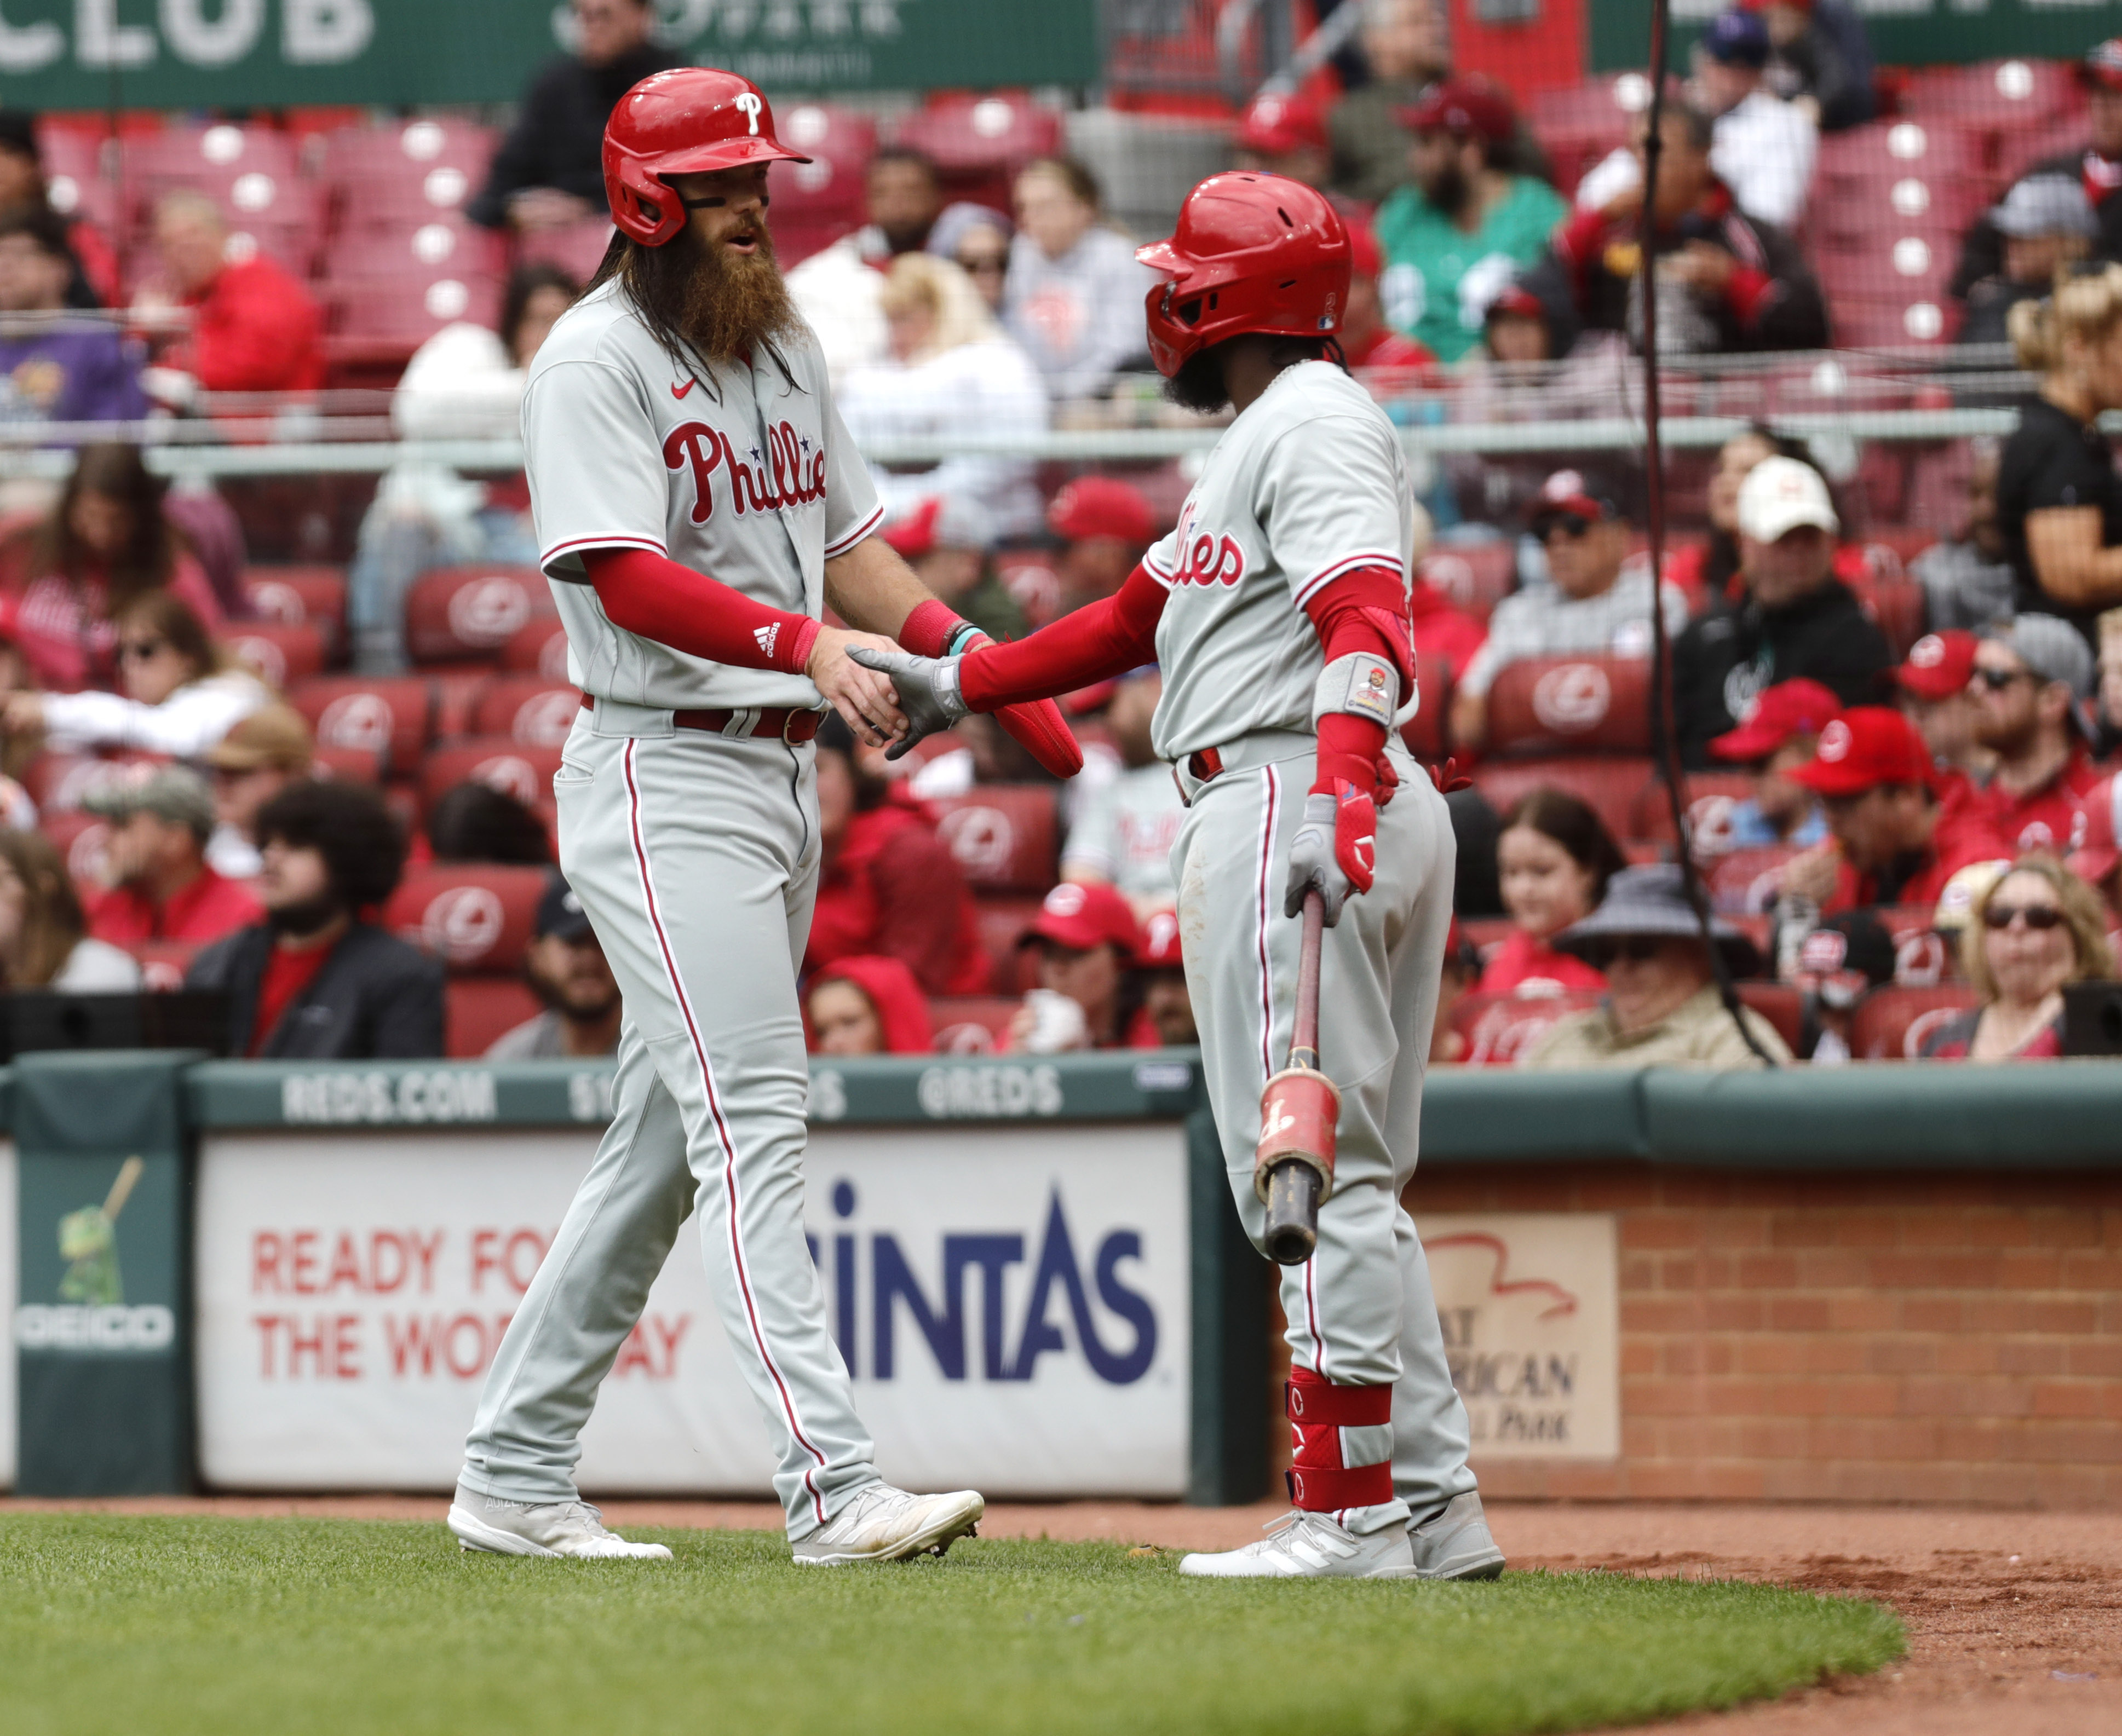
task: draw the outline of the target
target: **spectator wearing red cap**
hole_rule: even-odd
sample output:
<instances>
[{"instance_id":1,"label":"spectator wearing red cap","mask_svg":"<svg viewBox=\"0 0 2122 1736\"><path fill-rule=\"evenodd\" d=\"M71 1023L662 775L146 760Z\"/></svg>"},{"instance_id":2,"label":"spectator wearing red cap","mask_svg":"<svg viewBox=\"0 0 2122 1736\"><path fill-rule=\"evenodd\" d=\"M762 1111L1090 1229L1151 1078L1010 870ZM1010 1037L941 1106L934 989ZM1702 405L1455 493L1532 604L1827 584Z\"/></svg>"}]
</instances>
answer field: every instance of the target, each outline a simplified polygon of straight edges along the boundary
<instances>
[{"instance_id":1,"label":"spectator wearing red cap","mask_svg":"<svg viewBox=\"0 0 2122 1736\"><path fill-rule=\"evenodd\" d=\"M1975 701L1970 689L1979 642L1973 632L1949 629L1922 637L1911 648L1907 659L1893 671L1901 709L1921 734L1933 757L1934 786L1947 808L1975 800L1978 780L1987 779L1994 757L1976 744L1974 734Z\"/></svg>"},{"instance_id":2,"label":"spectator wearing red cap","mask_svg":"<svg viewBox=\"0 0 2122 1736\"><path fill-rule=\"evenodd\" d=\"M1138 986L1129 980L1142 943L1138 924L1126 898L1110 886L1064 883L1052 889L1019 944L1040 947L1039 981L1010 1024L1006 1047L1014 1052L1050 1052L1077 1048L1158 1046L1156 1032L1141 1015Z\"/></svg>"},{"instance_id":3,"label":"spectator wearing red cap","mask_svg":"<svg viewBox=\"0 0 2122 1736\"><path fill-rule=\"evenodd\" d=\"M2089 137L2086 145L2036 161L2021 172L2025 175L2062 175L2079 180L2093 206L2099 231L2092 249L2096 258L2122 259L2122 37L2096 44L2078 66L2078 77L2087 96ZM1986 211L1970 226L1947 292L1964 299L1978 282L2005 275L2005 244L1992 211Z\"/></svg>"},{"instance_id":4,"label":"spectator wearing red cap","mask_svg":"<svg viewBox=\"0 0 2122 1736\"><path fill-rule=\"evenodd\" d=\"M1089 795L1069 832L1060 867L1063 880L1117 887L1139 919L1145 922L1177 902L1169 861L1185 811L1168 766L1157 757L1151 739L1151 724L1161 691L1161 674L1153 667L1133 672L1116 683L1105 715L1124 769Z\"/></svg>"},{"instance_id":5,"label":"spectator wearing red cap","mask_svg":"<svg viewBox=\"0 0 2122 1736\"><path fill-rule=\"evenodd\" d=\"M1327 194L1349 215L1348 203L1329 193L1331 160L1325 114L1320 105L1306 95L1264 91L1255 96L1241 117L1232 141L1237 168L1282 175Z\"/></svg>"},{"instance_id":6,"label":"spectator wearing red cap","mask_svg":"<svg viewBox=\"0 0 2122 1736\"><path fill-rule=\"evenodd\" d=\"M2013 850L1977 808L1945 810L1935 795L1928 750L1914 726L1897 712L1874 705L1853 707L1822 730L1814 759L1788 774L1821 796L1826 810L1830 841L1786 864L1781 873L1781 891L1813 898L1824 913L1891 903L1935 903L1952 875L1977 862L2011 860Z\"/></svg>"},{"instance_id":7,"label":"spectator wearing red cap","mask_svg":"<svg viewBox=\"0 0 2122 1736\"><path fill-rule=\"evenodd\" d=\"M1549 997L1575 990L1603 988L1605 978L1591 965L1552 946L1552 938L1596 909L1612 877L1627 866L1626 856L1590 805L1563 791L1542 787L1521 798L1506 815L1496 849L1502 901L1515 926L1489 957L1477 986L1478 992Z\"/></svg>"},{"instance_id":8,"label":"spectator wearing red cap","mask_svg":"<svg viewBox=\"0 0 2122 1736\"><path fill-rule=\"evenodd\" d=\"M1115 594L1160 532L1157 516L1146 497L1133 486L1113 478L1087 474L1076 478L1058 491L1045 514L1049 527L1064 544L1059 561L1060 613L1065 613Z\"/></svg>"},{"instance_id":9,"label":"spectator wearing red cap","mask_svg":"<svg viewBox=\"0 0 2122 1736\"><path fill-rule=\"evenodd\" d=\"M1025 614L992 568L990 557L996 540L993 521L979 498L951 493L918 500L880 533L886 544L902 556L931 594L949 604L958 614L998 642L1021 637L1026 630Z\"/></svg>"},{"instance_id":10,"label":"spectator wearing red cap","mask_svg":"<svg viewBox=\"0 0 2122 1736\"><path fill-rule=\"evenodd\" d=\"M897 441L914 442L962 435L970 427L999 442L1034 438L1048 426L1045 385L1023 348L1002 329L970 278L951 262L914 251L893 259L878 295L888 329L888 353L876 363L853 367L838 389L835 401L851 436L866 451ZM978 502L993 523L993 535L1007 540L1036 533L1042 503L1035 480L1035 460L1021 455L975 451L911 466L872 463L870 469L882 505L895 516L927 498L942 495Z\"/></svg>"},{"instance_id":11,"label":"spectator wearing red cap","mask_svg":"<svg viewBox=\"0 0 2122 1736\"><path fill-rule=\"evenodd\" d=\"M305 391L321 387L325 376L320 313L306 287L282 266L260 252L236 260L227 257L228 231L220 207L202 193L182 191L168 194L156 208L155 234L164 272L178 304L190 310L189 335L165 353L143 379L151 394L180 408L189 404L198 390L235 392Z\"/></svg>"},{"instance_id":12,"label":"spectator wearing red cap","mask_svg":"<svg viewBox=\"0 0 2122 1736\"><path fill-rule=\"evenodd\" d=\"M1690 768L1706 767L1710 740L1734 728L1754 698L1775 683L1802 677L1820 682L1850 705L1871 700L1893 660L1883 635L1834 571L1838 517L1819 472L1798 460L1778 456L1764 459L1748 472L1738 492L1736 514L1745 600L1736 606L1723 604L1689 626L1675 646L1674 706L1683 754Z\"/></svg>"},{"instance_id":13,"label":"spectator wearing red cap","mask_svg":"<svg viewBox=\"0 0 2122 1736\"><path fill-rule=\"evenodd\" d=\"M1618 490L1603 479L1565 469L1549 476L1531 515L1530 530L1545 553L1552 587L1521 591L1501 600L1491 617L1486 642L1465 668L1452 698L1451 729L1453 744L1476 749L1486 741L1489 692L1499 673L1513 663L1542 657L1583 654L1645 658L1651 651L1652 591L1657 589L1669 632L1677 636L1689 619L1685 599L1676 586L1655 585L1646 566L1624 576L1630 542L1630 520Z\"/></svg>"},{"instance_id":14,"label":"spectator wearing red cap","mask_svg":"<svg viewBox=\"0 0 2122 1736\"><path fill-rule=\"evenodd\" d=\"M1801 679L1772 685L1760 694L1738 728L1712 740L1710 752L1721 761L1746 766L1754 778L1755 795L1733 806L1730 819L1732 848L1758 847L1786 844L1809 847L1820 844L1827 836L1826 822L1814 791L1789 777L1789 772L1814 758L1820 733L1844 709L1839 697L1816 682Z\"/></svg>"},{"instance_id":15,"label":"spectator wearing red cap","mask_svg":"<svg viewBox=\"0 0 2122 1736\"><path fill-rule=\"evenodd\" d=\"M816 775L822 863L805 966L812 972L852 955L882 954L904 962L927 993L974 994L985 988L989 973L972 898L955 860L921 813L887 800L888 786L860 764L845 724L828 717L817 736Z\"/></svg>"},{"instance_id":16,"label":"spectator wearing red cap","mask_svg":"<svg viewBox=\"0 0 2122 1736\"><path fill-rule=\"evenodd\" d=\"M1981 793L1997 831L2019 852L2064 852L2078 847L2087 824L2082 801L2099 780L2087 749L2096 730L2090 706L2096 679L2093 655L2075 628L2055 617L2026 613L2007 628L1992 629L1975 649L1971 693L1975 740L1996 757Z\"/></svg>"},{"instance_id":17,"label":"spectator wearing red cap","mask_svg":"<svg viewBox=\"0 0 2122 1736\"><path fill-rule=\"evenodd\" d=\"M1177 914L1173 910L1158 910L1143 923L1137 973L1142 999L1142 1018L1154 1031L1160 1047L1183 1047L1198 1044L1199 1038L1181 955Z\"/></svg>"},{"instance_id":18,"label":"spectator wearing red cap","mask_svg":"<svg viewBox=\"0 0 2122 1736\"><path fill-rule=\"evenodd\" d=\"M2014 577L1998 513L1997 488L2001 448L1997 441L1984 437L1970 441L1972 465L1966 481L1964 517L1957 534L1920 552L1909 564L1909 576L1923 587L1926 621L1933 630L1979 629L2008 618L2014 611Z\"/></svg>"},{"instance_id":19,"label":"spectator wearing red cap","mask_svg":"<svg viewBox=\"0 0 2122 1736\"><path fill-rule=\"evenodd\" d=\"M808 983L804 1006L811 1052L834 1056L928 1053L934 1046L928 1005L912 972L902 960L891 957L859 954L840 959L816 972Z\"/></svg>"},{"instance_id":20,"label":"spectator wearing red cap","mask_svg":"<svg viewBox=\"0 0 2122 1736\"><path fill-rule=\"evenodd\" d=\"M1367 223L1352 218L1348 224L1352 262L1350 287L1339 337L1348 366L1357 371L1376 396L1385 399L1437 382L1437 358L1423 344L1393 329L1385 319L1378 284L1385 265L1378 242Z\"/></svg>"},{"instance_id":21,"label":"spectator wearing red cap","mask_svg":"<svg viewBox=\"0 0 2122 1736\"><path fill-rule=\"evenodd\" d=\"M1829 341L1825 302L1795 242L1778 228L1745 214L1712 164L1713 124L1702 110L1674 102L1664 108L1654 240L1659 259L1659 341L1664 353L1718 354L1821 348ZM1638 292L1642 141L1634 146L1634 184L1594 208L1581 208L1561 227L1525 282L1548 306L1569 309L1582 332L1616 332L1639 348L1642 321L1633 308ZM1557 331L1557 351L1565 352L1579 333Z\"/></svg>"},{"instance_id":22,"label":"spectator wearing red cap","mask_svg":"<svg viewBox=\"0 0 2122 1736\"><path fill-rule=\"evenodd\" d=\"M1567 216L1567 207L1550 185L1507 167L1517 120L1507 96L1486 79L1455 77L1434 86L1400 118L1414 138L1408 156L1409 180L1380 206L1374 228L1387 264L1379 282L1386 317L1395 328L1416 338L1446 362L1456 362L1481 339L1485 310L1499 286L1540 257L1550 231Z\"/></svg>"}]
</instances>

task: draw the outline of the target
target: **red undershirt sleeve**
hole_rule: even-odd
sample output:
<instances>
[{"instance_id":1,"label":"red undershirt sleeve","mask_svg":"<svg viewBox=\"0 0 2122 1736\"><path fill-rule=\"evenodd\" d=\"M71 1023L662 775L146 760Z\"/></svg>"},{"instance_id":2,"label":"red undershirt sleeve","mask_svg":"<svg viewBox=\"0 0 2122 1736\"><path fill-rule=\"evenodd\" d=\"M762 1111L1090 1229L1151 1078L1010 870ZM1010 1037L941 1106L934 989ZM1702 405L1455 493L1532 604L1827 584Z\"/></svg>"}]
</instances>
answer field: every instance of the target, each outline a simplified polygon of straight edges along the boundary
<instances>
[{"instance_id":1,"label":"red undershirt sleeve","mask_svg":"<svg viewBox=\"0 0 2122 1736\"><path fill-rule=\"evenodd\" d=\"M581 558L606 614L616 626L683 652L731 665L803 674L821 624L817 619L773 608L651 550L607 546L584 551Z\"/></svg>"},{"instance_id":2,"label":"red undershirt sleeve","mask_svg":"<svg viewBox=\"0 0 2122 1736\"><path fill-rule=\"evenodd\" d=\"M1413 680L1413 651L1405 586L1398 576L1375 567L1345 574L1310 597L1304 605L1329 663L1342 656L1366 652L1388 659L1400 672L1404 694ZM1312 790L1339 795L1343 786L1353 786L1366 795L1375 791L1377 760L1387 741L1386 727L1371 719L1344 712L1328 712L1317 721L1316 774Z\"/></svg>"},{"instance_id":3,"label":"red undershirt sleeve","mask_svg":"<svg viewBox=\"0 0 2122 1736\"><path fill-rule=\"evenodd\" d=\"M1157 628L1168 594L1163 584L1138 564L1115 595L1068 614L1021 641L982 647L966 655L959 667L961 693L972 711L991 712L1006 705L1048 698L1116 676L1154 659Z\"/></svg>"}]
</instances>

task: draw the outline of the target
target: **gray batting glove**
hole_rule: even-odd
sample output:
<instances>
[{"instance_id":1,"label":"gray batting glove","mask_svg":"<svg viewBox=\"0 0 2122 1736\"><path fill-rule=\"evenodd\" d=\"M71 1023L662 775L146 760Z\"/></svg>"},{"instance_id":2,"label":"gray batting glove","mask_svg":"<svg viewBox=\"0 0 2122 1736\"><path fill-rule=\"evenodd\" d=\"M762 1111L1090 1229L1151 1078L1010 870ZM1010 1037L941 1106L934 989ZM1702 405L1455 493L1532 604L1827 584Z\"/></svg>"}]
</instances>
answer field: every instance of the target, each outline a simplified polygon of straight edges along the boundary
<instances>
[{"instance_id":1,"label":"gray batting glove","mask_svg":"<svg viewBox=\"0 0 2122 1736\"><path fill-rule=\"evenodd\" d=\"M1336 857L1336 831L1339 805L1332 794L1322 791L1308 794L1300 825L1292 841L1285 896L1285 917L1294 917L1302 913L1306 892L1316 887L1322 895L1325 926L1334 926L1343 906L1353 889L1358 889Z\"/></svg>"},{"instance_id":2,"label":"gray batting glove","mask_svg":"<svg viewBox=\"0 0 2122 1736\"><path fill-rule=\"evenodd\" d=\"M897 760L926 736L950 728L970 711L959 689L959 656L935 660L903 651L880 651L867 646L849 646L847 655L862 666L887 675L896 691L900 708L909 721L909 731L886 750L887 760Z\"/></svg>"}]
</instances>

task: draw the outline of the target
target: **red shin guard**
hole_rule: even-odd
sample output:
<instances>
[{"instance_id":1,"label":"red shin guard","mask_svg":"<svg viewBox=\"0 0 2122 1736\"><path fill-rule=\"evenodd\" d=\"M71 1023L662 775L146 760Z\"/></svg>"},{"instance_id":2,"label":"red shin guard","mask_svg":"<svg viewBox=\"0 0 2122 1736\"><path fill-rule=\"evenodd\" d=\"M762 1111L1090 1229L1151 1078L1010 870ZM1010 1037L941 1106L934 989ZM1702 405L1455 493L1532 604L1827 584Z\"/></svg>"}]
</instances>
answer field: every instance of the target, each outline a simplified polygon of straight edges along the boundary
<instances>
[{"instance_id":1,"label":"red shin guard","mask_svg":"<svg viewBox=\"0 0 2122 1736\"><path fill-rule=\"evenodd\" d=\"M1390 1426L1392 1388L1384 1385L1337 1385L1306 1369L1293 1366L1286 1389L1286 1407L1292 1433L1292 1463L1287 1475L1292 1505L1302 1510L1325 1511L1386 1504L1394 1499L1391 1459L1350 1468L1343 1463L1342 1428Z\"/></svg>"}]
</instances>

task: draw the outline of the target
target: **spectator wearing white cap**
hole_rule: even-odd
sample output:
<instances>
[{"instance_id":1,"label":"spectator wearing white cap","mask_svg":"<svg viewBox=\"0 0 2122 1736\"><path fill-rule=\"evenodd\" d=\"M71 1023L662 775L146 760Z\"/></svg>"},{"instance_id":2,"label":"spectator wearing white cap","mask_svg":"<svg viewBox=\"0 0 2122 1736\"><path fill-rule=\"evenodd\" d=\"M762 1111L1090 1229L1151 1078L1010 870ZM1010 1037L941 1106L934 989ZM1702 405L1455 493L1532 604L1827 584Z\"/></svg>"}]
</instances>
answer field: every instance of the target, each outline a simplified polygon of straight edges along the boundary
<instances>
[{"instance_id":1,"label":"spectator wearing white cap","mask_svg":"<svg viewBox=\"0 0 2122 1736\"><path fill-rule=\"evenodd\" d=\"M2001 834L2020 852L2065 852L2083 844L2087 823L2083 803L2099 780L2088 751L2097 730L2091 706L2096 679L2093 654L2075 628L2052 616L2029 613L1986 633L1975 651L1971 687L1974 740L1996 757L1981 793L1992 820Z\"/></svg>"},{"instance_id":2,"label":"spectator wearing white cap","mask_svg":"<svg viewBox=\"0 0 2122 1736\"><path fill-rule=\"evenodd\" d=\"M1820 682L1849 705L1871 700L1893 661L1886 638L1850 590L1834 574L1835 541L1840 523L1822 478L1808 464L1781 456L1764 459L1748 473L1740 488L1736 514L1744 598L1737 605L1721 604L1689 627L1675 646L1675 718L1687 765L1698 770L1710 765L1709 742L1742 722L1755 699L1771 685L1801 677Z\"/></svg>"},{"instance_id":3,"label":"spectator wearing white cap","mask_svg":"<svg viewBox=\"0 0 2122 1736\"><path fill-rule=\"evenodd\" d=\"M878 362L852 369L837 391L836 402L851 435L863 449L976 433L984 442L1035 437L1047 427L1046 388L1026 352L1002 329L969 277L949 260L909 252L893 260L879 296L888 331L888 353ZM1000 538L1021 537L1039 529L1042 506L1030 456L982 451L959 453L940 460L872 463L872 477L887 513L902 513L924 497L949 495L983 502Z\"/></svg>"},{"instance_id":4,"label":"spectator wearing white cap","mask_svg":"<svg viewBox=\"0 0 2122 1736\"><path fill-rule=\"evenodd\" d=\"M2008 341L2008 312L2017 302L2049 294L2059 269L2089 254L2099 228L2093 208L2078 176L2040 172L2021 178L1989 214L1989 221L2002 239L2002 270L1972 285L1967 294L1967 314L1956 340L1964 344L1995 344Z\"/></svg>"}]
</instances>

